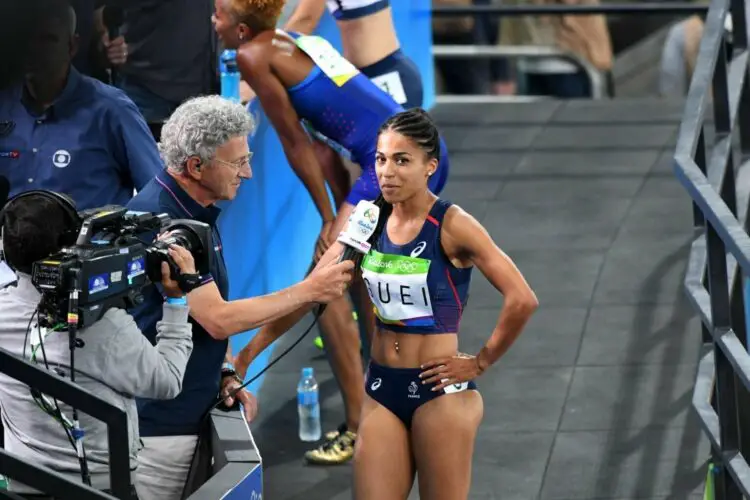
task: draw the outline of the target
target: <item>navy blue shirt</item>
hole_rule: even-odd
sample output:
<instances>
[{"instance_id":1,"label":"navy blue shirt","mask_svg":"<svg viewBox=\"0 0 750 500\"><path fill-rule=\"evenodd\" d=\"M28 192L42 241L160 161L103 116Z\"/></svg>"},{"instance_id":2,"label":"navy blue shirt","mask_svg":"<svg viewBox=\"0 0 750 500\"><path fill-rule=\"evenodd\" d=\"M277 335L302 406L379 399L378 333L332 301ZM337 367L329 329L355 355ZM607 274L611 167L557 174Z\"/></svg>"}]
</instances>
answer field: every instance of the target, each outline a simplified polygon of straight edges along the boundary
<instances>
[{"instance_id":1,"label":"navy blue shirt","mask_svg":"<svg viewBox=\"0 0 750 500\"><path fill-rule=\"evenodd\" d=\"M67 194L74 199L79 210L111 204L125 205L133 195L134 188L139 190L164 168L154 139L136 106L122 91L86 76L71 68L67 83L62 93L49 109L41 115L35 115L22 83L0 92L0 174L7 177L11 185L10 196L33 189L46 189Z\"/></svg>"},{"instance_id":2,"label":"navy blue shirt","mask_svg":"<svg viewBox=\"0 0 750 500\"><path fill-rule=\"evenodd\" d=\"M173 400L160 400L144 399L138 400L140 435L145 436L193 435L199 433L202 416L209 410L219 393L221 368L229 341L213 339L203 327L192 319L194 347L184 375L182 392ZM215 224L221 210L216 206L203 207L190 197L164 169L136 195L127 206L132 210L167 214L173 219L193 219L209 224L213 227L214 251L211 255L210 270L223 298L228 299L228 279L219 234ZM141 330L152 343L156 343L156 322L161 319L163 298L156 285L151 285L144 291L145 301L131 312Z\"/></svg>"}]
</instances>

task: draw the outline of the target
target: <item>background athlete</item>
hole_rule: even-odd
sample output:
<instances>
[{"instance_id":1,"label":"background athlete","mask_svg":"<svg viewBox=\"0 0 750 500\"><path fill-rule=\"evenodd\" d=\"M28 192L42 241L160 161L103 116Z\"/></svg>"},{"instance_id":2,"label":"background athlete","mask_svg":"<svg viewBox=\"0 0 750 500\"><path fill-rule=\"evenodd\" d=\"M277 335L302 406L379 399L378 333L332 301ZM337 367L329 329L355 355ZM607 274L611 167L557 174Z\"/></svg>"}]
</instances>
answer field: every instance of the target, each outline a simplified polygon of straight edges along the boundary
<instances>
[{"instance_id":1,"label":"background athlete","mask_svg":"<svg viewBox=\"0 0 750 500\"><path fill-rule=\"evenodd\" d=\"M284 27L285 31L311 35L317 27L326 7L335 19L341 36L344 57L406 109L423 106L423 85L418 66L402 51L394 24L389 0L300 0ZM351 184L349 174L340 157L335 151L321 142L315 141L316 154L324 170L338 207L341 203Z\"/></svg>"},{"instance_id":2,"label":"background athlete","mask_svg":"<svg viewBox=\"0 0 750 500\"><path fill-rule=\"evenodd\" d=\"M214 25L226 48L236 48L238 65L242 78L252 87L279 137L289 163L309 191L324 221L316 247L316 258L320 257L342 229L353 208L360 200L373 200L380 194L374 167L377 132L381 124L403 108L373 83L322 38L286 33L275 28L284 3L280 0L216 0ZM330 302L320 321L332 370L342 391L346 414L346 426L327 434L327 441L305 456L312 463L341 463L352 458L364 393L359 334L348 299ZM363 170L336 215L328 197L323 173L301 119L308 121L315 129L351 152L353 159ZM449 168L446 148L443 143L438 168L428 184L434 193L439 193L445 184ZM242 376L247 365L238 357L235 367Z\"/></svg>"},{"instance_id":3,"label":"background athlete","mask_svg":"<svg viewBox=\"0 0 750 500\"><path fill-rule=\"evenodd\" d=\"M364 403L355 454L355 499L407 499L417 472L420 498L461 500L468 497L471 481L471 466L475 437L483 415L483 401L473 381L502 356L514 342L538 305L536 296L510 258L500 250L480 223L462 209L434 195L429 188L429 179L437 172L440 149L438 131L428 115L418 108L395 115L384 124L378 139L376 171L386 204L372 239L373 248L360 267L378 315L378 330L373 340ZM504 297L497 325L485 346L474 356L458 352L458 334L474 265ZM255 352L270 344L305 313L303 309L264 328L246 349ZM318 266L337 256L343 248L336 241L321 260Z\"/></svg>"}]
</instances>

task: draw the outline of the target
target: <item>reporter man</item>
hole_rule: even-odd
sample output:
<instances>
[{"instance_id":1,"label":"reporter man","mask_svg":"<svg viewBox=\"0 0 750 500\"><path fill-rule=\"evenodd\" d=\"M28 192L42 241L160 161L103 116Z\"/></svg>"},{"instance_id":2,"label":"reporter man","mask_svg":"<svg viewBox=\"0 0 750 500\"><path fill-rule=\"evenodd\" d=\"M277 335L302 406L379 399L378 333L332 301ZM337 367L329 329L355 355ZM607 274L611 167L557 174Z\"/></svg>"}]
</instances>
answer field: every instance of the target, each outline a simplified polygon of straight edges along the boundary
<instances>
[{"instance_id":1,"label":"reporter man","mask_svg":"<svg viewBox=\"0 0 750 500\"><path fill-rule=\"evenodd\" d=\"M215 225L221 209L215 206L216 201L234 199L241 182L252 177L247 137L254 129L253 119L243 106L217 96L192 98L178 107L162 128L160 148L166 167L132 199L128 206L131 210L166 213L174 219L194 219L212 226L214 246L210 256L210 276L200 282L200 291L212 292L216 301L191 301L190 309L199 308L200 314L192 317L195 348L189 361L181 394L170 401L143 400L138 403L141 435L145 447L140 451L136 485L139 496L143 499L171 500L180 498L205 416L219 395L224 395L240 386L241 380L234 373L229 336L246 330L248 325L260 325L285 315L308 303L329 301L343 294L344 285L350 280L351 263L343 263L320 268L301 283L267 296L227 302L229 283L223 255L220 234ZM143 304L132 312L146 337L153 338L155 322L160 318L161 290L150 286ZM255 398L246 390L237 395L248 421L253 419L257 411Z\"/></svg>"},{"instance_id":2,"label":"reporter man","mask_svg":"<svg viewBox=\"0 0 750 500\"><path fill-rule=\"evenodd\" d=\"M153 346L144 338L132 317L120 308L109 309L99 321L77 333L83 344L76 352L76 383L126 412L129 426L131 473L136 467L136 456L140 445L136 406L132 397L172 398L179 394L187 361L192 350L191 327L187 320L188 307L167 301L161 304L162 319L157 326L157 346ZM5 257L18 274L17 285L0 290L0 346L15 355L41 363L42 354L36 353L34 337L42 336L46 366L69 378L70 355L67 332L44 331L33 321L41 296L31 281L32 264L73 243L82 221L76 217L73 202L63 196L47 191L30 191L10 200L5 209L2 229ZM60 422L37 406L28 385L0 374L0 405L7 451L34 463L43 465L74 480L81 480L81 467L74 448ZM86 456L93 488L109 489L107 425L79 411L81 428L85 431ZM25 485L11 481L9 490L30 498L47 498ZM61 403L59 407L64 415L71 419L71 408ZM168 286L169 297L183 297L179 290ZM168 266L162 268L164 284L170 285ZM188 266L193 257L187 255Z\"/></svg>"}]
</instances>

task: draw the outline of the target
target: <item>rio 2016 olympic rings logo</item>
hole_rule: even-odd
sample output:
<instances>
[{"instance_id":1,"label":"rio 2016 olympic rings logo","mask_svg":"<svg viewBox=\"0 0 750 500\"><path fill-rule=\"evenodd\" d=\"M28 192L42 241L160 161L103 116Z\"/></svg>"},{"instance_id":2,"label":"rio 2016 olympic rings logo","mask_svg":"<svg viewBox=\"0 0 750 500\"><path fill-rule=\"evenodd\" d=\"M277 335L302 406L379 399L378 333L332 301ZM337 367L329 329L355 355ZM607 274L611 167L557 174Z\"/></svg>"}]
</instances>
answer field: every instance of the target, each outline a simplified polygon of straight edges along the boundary
<instances>
[{"instance_id":1,"label":"rio 2016 olympic rings logo","mask_svg":"<svg viewBox=\"0 0 750 500\"><path fill-rule=\"evenodd\" d=\"M374 210L370 209L366 209L364 212L364 217L368 219L371 224L375 224L377 221L377 215Z\"/></svg>"},{"instance_id":2,"label":"rio 2016 olympic rings logo","mask_svg":"<svg viewBox=\"0 0 750 500\"><path fill-rule=\"evenodd\" d=\"M380 270L390 270L392 269L400 271L407 274L411 274L418 270L421 266L417 263L405 260L386 261L373 259L368 264Z\"/></svg>"}]
</instances>

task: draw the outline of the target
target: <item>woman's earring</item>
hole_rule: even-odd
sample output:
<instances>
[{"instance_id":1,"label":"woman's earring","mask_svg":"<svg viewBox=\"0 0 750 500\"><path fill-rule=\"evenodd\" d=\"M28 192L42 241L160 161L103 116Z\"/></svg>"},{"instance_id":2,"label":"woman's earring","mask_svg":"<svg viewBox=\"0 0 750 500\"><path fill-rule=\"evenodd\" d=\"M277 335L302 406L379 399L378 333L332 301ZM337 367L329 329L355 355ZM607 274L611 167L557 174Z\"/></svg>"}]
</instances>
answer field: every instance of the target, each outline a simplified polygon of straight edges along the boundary
<instances>
[{"instance_id":1,"label":"woman's earring","mask_svg":"<svg viewBox=\"0 0 750 500\"><path fill-rule=\"evenodd\" d=\"M242 33L241 32L238 36L238 38L240 41L244 41L244 34Z\"/></svg>"}]
</instances>

